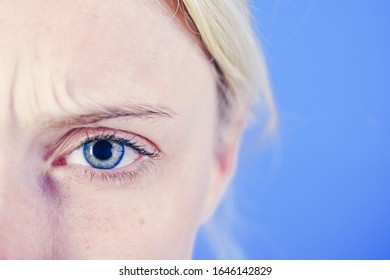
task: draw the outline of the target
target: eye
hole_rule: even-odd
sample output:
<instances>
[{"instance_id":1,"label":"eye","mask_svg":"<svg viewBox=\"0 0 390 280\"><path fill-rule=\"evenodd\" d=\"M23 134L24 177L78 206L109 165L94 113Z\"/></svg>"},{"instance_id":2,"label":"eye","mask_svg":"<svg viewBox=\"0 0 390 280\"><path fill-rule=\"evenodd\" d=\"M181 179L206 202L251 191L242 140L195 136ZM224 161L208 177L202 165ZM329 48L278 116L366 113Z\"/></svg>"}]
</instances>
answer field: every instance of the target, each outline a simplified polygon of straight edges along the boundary
<instances>
[{"instance_id":1,"label":"eye","mask_svg":"<svg viewBox=\"0 0 390 280\"><path fill-rule=\"evenodd\" d=\"M85 142L81 147L75 150L67 156L67 164L76 164L89 166L93 168L100 169L111 169L118 168L129 165L137 160L141 155L133 148L129 146L118 140L100 139L102 140L94 140Z\"/></svg>"},{"instance_id":2,"label":"eye","mask_svg":"<svg viewBox=\"0 0 390 280\"><path fill-rule=\"evenodd\" d=\"M150 167L155 168L155 162L162 158L160 150L156 144L143 136L126 131L103 127L82 127L72 129L63 136L48 157L54 172L59 169L64 170L58 174L71 178L85 179L87 183L96 182L113 183L127 185L133 182L142 175L146 175Z\"/></svg>"}]
</instances>

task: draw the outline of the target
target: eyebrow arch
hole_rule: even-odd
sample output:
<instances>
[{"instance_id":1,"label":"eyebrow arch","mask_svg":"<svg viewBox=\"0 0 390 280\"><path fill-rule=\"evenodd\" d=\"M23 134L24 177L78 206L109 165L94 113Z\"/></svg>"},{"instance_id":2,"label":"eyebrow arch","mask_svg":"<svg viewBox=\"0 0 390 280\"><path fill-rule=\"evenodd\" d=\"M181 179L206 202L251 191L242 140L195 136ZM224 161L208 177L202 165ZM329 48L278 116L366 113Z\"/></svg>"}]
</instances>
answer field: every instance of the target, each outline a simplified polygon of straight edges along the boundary
<instances>
[{"instance_id":1,"label":"eyebrow arch","mask_svg":"<svg viewBox=\"0 0 390 280\"><path fill-rule=\"evenodd\" d=\"M163 118L173 118L177 113L170 108L164 106L156 105L150 105L144 104L142 105L133 106L125 107L105 107L101 109L88 113L79 115L75 115L62 118L58 119L51 119L46 121L47 126L51 128L58 128L82 125L92 124L109 119L122 118L154 119Z\"/></svg>"}]
</instances>

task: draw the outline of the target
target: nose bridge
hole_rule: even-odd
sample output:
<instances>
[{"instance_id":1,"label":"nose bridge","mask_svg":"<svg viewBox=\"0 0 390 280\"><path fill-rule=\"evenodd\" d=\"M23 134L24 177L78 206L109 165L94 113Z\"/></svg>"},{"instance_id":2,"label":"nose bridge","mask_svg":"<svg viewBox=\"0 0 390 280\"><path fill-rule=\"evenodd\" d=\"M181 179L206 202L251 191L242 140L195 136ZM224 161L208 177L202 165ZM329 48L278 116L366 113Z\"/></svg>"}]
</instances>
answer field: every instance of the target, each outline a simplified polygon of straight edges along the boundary
<instances>
[{"instance_id":1,"label":"nose bridge","mask_svg":"<svg viewBox=\"0 0 390 280\"><path fill-rule=\"evenodd\" d=\"M13 51L0 42L0 259L40 258L50 255L47 251L50 247L50 218L48 214L51 210L39 189L39 179L41 159L37 147L34 143L35 135L33 124L38 112L35 100L34 82L31 70L31 52L17 50ZM36 75L41 74L37 66Z\"/></svg>"},{"instance_id":2,"label":"nose bridge","mask_svg":"<svg viewBox=\"0 0 390 280\"><path fill-rule=\"evenodd\" d=\"M11 145L14 147L7 147L7 141L1 141L0 146L0 154L3 154L0 158L0 258L4 259L13 258L15 250L18 246L18 243L22 244L25 237L21 229L22 225L28 226L28 223L26 223L27 217L25 210L29 207L30 202L26 192L22 191L29 186L26 186L22 174L23 167L18 165L19 159L16 155L12 155L11 150L15 148L16 145Z\"/></svg>"},{"instance_id":3,"label":"nose bridge","mask_svg":"<svg viewBox=\"0 0 390 280\"><path fill-rule=\"evenodd\" d=\"M23 152L23 141L18 141L19 135L10 136L8 139L3 137L0 138L0 171L0 259L39 258L45 248L42 243L49 238L46 236L47 221L45 204L37 190L36 181L34 178L34 170L31 166L31 162ZM2 129L1 134L5 134Z\"/></svg>"},{"instance_id":4,"label":"nose bridge","mask_svg":"<svg viewBox=\"0 0 390 280\"><path fill-rule=\"evenodd\" d=\"M13 194L8 191L11 190L16 191L11 187L18 184L16 181L22 179L19 175L20 170L16 164L21 161L19 160L20 153L18 147L16 123L14 112L14 103L13 86L17 70L17 65L13 60L9 54L8 58L3 52L0 56L0 136L0 198L0 220L4 215L5 205L11 200L7 197Z\"/></svg>"},{"instance_id":5,"label":"nose bridge","mask_svg":"<svg viewBox=\"0 0 390 280\"><path fill-rule=\"evenodd\" d=\"M17 163L19 162L18 154L17 152L13 154L11 150L16 150L17 144L19 143L12 142L13 136L9 135L7 138L6 126L1 126L0 131L0 139L3 139L0 142L0 200L0 218L6 207L6 205L13 198L9 198L19 189L14 187L19 184L18 182L23 178L18 173L21 171L20 165L18 169Z\"/></svg>"},{"instance_id":6,"label":"nose bridge","mask_svg":"<svg viewBox=\"0 0 390 280\"><path fill-rule=\"evenodd\" d=\"M19 140L20 135L13 131L9 131L5 128L1 126L0 133L0 157L0 224L2 223L1 218L7 215L14 215L16 210L22 205L27 205L31 203L28 201L32 199L32 185L34 184L28 164L28 160L23 155L24 150L26 149L23 145L23 141Z\"/></svg>"}]
</instances>

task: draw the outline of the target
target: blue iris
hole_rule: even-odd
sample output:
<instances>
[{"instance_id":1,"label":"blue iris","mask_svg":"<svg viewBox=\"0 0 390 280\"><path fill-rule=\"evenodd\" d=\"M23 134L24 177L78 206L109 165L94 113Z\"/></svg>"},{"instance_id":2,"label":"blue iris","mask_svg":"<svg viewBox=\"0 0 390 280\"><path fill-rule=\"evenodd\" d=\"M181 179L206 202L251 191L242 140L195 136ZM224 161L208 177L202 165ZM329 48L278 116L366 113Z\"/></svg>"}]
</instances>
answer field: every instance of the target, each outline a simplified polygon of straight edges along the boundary
<instances>
[{"instance_id":1,"label":"blue iris","mask_svg":"<svg viewBox=\"0 0 390 280\"><path fill-rule=\"evenodd\" d=\"M118 165L121 161L124 154L124 145L118 141L110 140L96 140L87 142L83 146L83 150L84 156L86 160L93 168L102 169L111 169Z\"/></svg>"}]
</instances>

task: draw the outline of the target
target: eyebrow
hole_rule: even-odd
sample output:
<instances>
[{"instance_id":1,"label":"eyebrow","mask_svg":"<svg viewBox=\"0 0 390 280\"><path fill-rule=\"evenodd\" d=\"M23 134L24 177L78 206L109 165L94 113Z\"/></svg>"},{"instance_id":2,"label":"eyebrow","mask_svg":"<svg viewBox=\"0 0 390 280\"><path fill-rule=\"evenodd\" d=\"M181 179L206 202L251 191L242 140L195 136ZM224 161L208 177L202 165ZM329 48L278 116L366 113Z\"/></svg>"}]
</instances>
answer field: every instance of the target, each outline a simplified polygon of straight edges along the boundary
<instances>
[{"instance_id":1,"label":"eyebrow","mask_svg":"<svg viewBox=\"0 0 390 280\"><path fill-rule=\"evenodd\" d=\"M46 126L53 128L58 128L75 126L91 124L97 123L105 120L119 118L129 118L148 119L173 118L177 113L169 107L157 105L152 105L145 104L141 105L124 107L105 107L101 109L84 114L78 115L73 115L57 119L52 119L46 120Z\"/></svg>"}]
</instances>

